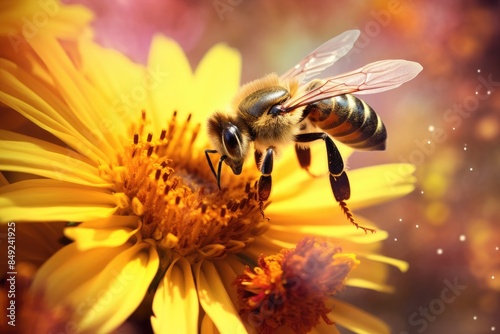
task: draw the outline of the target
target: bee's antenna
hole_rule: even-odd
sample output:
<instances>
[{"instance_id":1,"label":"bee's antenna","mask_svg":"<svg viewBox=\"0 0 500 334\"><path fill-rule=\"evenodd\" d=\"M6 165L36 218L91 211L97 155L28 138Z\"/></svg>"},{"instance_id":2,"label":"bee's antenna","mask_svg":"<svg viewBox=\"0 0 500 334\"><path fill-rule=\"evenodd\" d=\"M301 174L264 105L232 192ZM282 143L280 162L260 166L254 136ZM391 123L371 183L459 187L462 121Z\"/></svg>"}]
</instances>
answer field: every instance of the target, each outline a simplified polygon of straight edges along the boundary
<instances>
[{"instance_id":1,"label":"bee's antenna","mask_svg":"<svg viewBox=\"0 0 500 334\"><path fill-rule=\"evenodd\" d=\"M217 175L214 168L211 160L209 156L209 154L217 153L217 150L212 150L206 149L205 152L206 158L209 166L212 172L216 179L217 179Z\"/></svg>"},{"instance_id":2,"label":"bee's antenna","mask_svg":"<svg viewBox=\"0 0 500 334\"><path fill-rule=\"evenodd\" d=\"M356 228L360 228L364 230L365 234L369 231L372 233L375 233L376 231L375 229L367 228L360 225L355 221L353 215L345 202L346 201L340 201L339 204L343 212L349 220Z\"/></svg>"}]
</instances>

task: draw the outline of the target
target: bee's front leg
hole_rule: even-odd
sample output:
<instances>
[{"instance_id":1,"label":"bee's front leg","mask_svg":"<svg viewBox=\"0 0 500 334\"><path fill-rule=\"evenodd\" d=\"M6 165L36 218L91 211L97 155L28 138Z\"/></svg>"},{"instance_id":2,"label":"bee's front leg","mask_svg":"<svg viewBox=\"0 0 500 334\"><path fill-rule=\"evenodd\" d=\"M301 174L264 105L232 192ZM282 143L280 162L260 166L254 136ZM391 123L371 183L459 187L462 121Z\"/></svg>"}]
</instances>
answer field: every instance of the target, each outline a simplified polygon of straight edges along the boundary
<instances>
[{"instance_id":1,"label":"bee's front leg","mask_svg":"<svg viewBox=\"0 0 500 334\"><path fill-rule=\"evenodd\" d=\"M271 174L273 169L274 147L269 147L266 151L260 165L260 170L262 175L259 178L257 191L260 208L263 217L265 217L263 210L263 204L269 197L271 192L272 184L272 179Z\"/></svg>"}]
</instances>

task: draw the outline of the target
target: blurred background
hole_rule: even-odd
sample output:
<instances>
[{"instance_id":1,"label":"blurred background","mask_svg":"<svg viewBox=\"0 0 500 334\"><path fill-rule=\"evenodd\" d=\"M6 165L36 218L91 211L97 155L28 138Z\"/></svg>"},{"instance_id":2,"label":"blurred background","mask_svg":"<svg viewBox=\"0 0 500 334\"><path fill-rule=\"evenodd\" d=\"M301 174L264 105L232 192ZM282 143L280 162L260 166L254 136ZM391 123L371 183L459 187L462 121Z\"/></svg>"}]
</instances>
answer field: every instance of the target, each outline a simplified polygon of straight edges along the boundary
<instances>
[{"instance_id":1,"label":"blurred background","mask_svg":"<svg viewBox=\"0 0 500 334\"><path fill-rule=\"evenodd\" d=\"M199 0L155 0L131 1L70 0L64 2L85 4L96 13L95 22L96 38L102 45L118 49L136 61L145 63L151 37L157 32L178 40L187 53L192 65L196 65L211 46L222 41L239 50L243 58L242 83L272 72L282 73L319 45L346 30L357 28L363 33L351 53L336 63L332 73L351 70L376 60L398 58L416 61L423 65L424 71L414 80L395 90L363 97L385 121L389 135L387 152L355 153L348 163L353 168L388 162L408 162L417 165L417 189L403 199L365 210L363 213L391 235L384 243L384 254L408 261L411 267L407 273L392 272L390 281L396 288L396 293L389 295L364 290L348 289L341 294L343 298L383 319L391 325L394 333L500 333L500 65L500 1L453 0L329 1Z\"/></svg>"}]
</instances>

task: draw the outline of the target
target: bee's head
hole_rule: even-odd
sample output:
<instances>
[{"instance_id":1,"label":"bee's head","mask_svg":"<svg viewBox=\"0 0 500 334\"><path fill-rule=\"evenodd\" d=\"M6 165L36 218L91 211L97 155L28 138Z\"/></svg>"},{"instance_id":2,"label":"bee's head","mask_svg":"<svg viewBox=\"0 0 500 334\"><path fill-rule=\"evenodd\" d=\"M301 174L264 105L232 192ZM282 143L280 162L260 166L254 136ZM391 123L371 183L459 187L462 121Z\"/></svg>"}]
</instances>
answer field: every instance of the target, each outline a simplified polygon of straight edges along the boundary
<instances>
[{"instance_id":1,"label":"bee's head","mask_svg":"<svg viewBox=\"0 0 500 334\"><path fill-rule=\"evenodd\" d=\"M221 157L228 166L230 166L234 174L237 175L241 174L243 164L246 156L249 150L250 138L248 127L244 122L233 117L217 112L208 119L208 132L212 142L216 149L221 155Z\"/></svg>"}]
</instances>

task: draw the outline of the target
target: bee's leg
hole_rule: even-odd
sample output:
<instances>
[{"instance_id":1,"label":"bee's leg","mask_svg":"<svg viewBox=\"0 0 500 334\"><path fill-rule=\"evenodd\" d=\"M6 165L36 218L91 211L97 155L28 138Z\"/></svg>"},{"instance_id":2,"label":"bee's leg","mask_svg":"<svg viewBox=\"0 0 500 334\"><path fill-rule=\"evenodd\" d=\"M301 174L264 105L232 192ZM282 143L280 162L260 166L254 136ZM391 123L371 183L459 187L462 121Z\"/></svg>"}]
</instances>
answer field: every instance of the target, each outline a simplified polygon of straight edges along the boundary
<instances>
[{"instance_id":1,"label":"bee's leg","mask_svg":"<svg viewBox=\"0 0 500 334\"><path fill-rule=\"evenodd\" d=\"M325 133L318 132L320 133L309 133L301 134L297 135L295 141L301 143L310 142L321 139L325 141L327 151L328 163L328 168L331 182L332 182L332 178L341 176L341 174L345 174L344 169L344 165L342 157L338 149L332 139ZM332 190L334 194L337 201L345 200L349 199L350 195L350 187L347 180L347 183L343 182L335 186L335 191L332 184ZM307 154L309 155L308 159L310 165L310 150ZM300 156L299 159L300 162Z\"/></svg>"},{"instance_id":2,"label":"bee's leg","mask_svg":"<svg viewBox=\"0 0 500 334\"><path fill-rule=\"evenodd\" d=\"M312 177L319 177L323 175L321 175L314 174L309 170L311 163L311 151L309 147L304 147L297 144L296 143L295 148L296 154L300 165L302 169L303 169Z\"/></svg>"},{"instance_id":3,"label":"bee's leg","mask_svg":"<svg viewBox=\"0 0 500 334\"><path fill-rule=\"evenodd\" d=\"M258 169L260 166L260 165L262 158L263 155L261 151L257 150L255 150L254 153L255 162Z\"/></svg>"},{"instance_id":4,"label":"bee's leg","mask_svg":"<svg viewBox=\"0 0 500 334\"><path fill-rule=\"evenodd\" d=\"M309 147L303 147L297 144L296 143L295 148L296 154L300 165L302 169L305 169L309 174L309 168L311 164L311 152Z\"/></svg>"},{"instance_id":5,"label":"bee's leg","mask_svg":"<svg viewBox=\"0 0 500 334\"><path fill-rule=\"evenodd\" d=\"M344 169L344 165L342 157L337 147L332 139L325 133L308 133L304 134L300 134L296 136L296 142L310 142L315 140L322 139L325 141L327 152L329 176L332 191L336 200L339 204L342 210L352 224L359 228L363 229L366 234L369 230L372 234L376 230L364 227L355 222L352 214L346 204L345 201L350 198L350 185L348 177Z\"/></svg>"},{"instance_id":6,"label":"bee's leg","mask_svg":"<svg viewBox=\"0 0 500 334\"><path fill-rule=\"evenodd\" d=\"M272 179L271 175L273 167L274 149L273 147L269 147L266 151L263 159L260 166L261 175L258 182L258 188L257 190L258 194L258 198L261 212L264 218L263 204L269 197L271 192L272 184Z\"/></svg>"}]
</instances>

